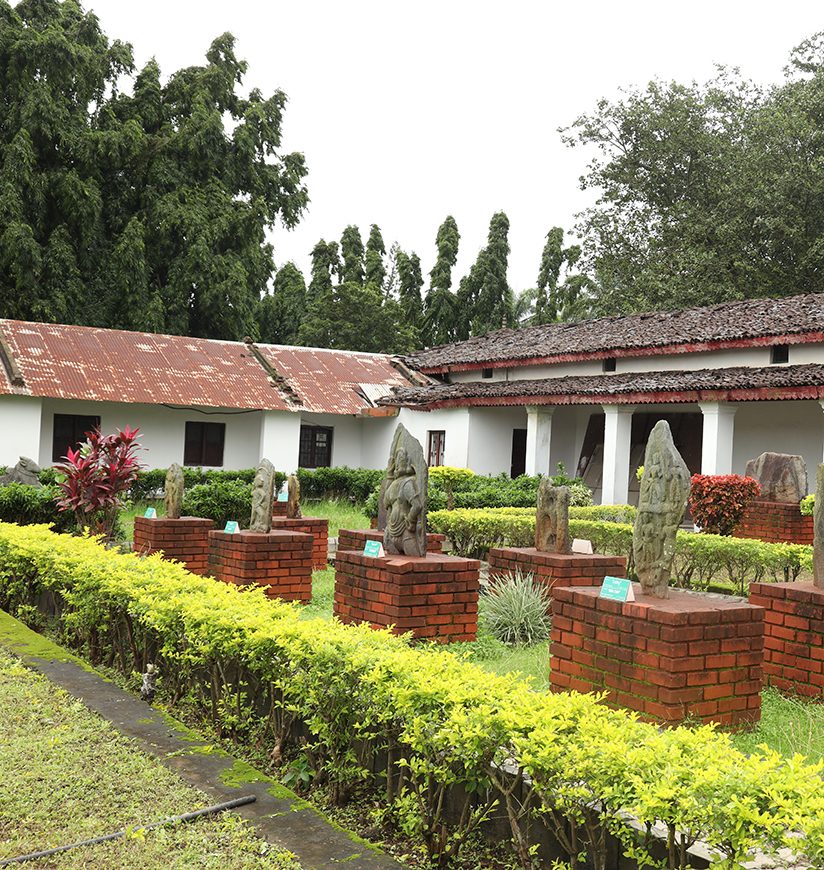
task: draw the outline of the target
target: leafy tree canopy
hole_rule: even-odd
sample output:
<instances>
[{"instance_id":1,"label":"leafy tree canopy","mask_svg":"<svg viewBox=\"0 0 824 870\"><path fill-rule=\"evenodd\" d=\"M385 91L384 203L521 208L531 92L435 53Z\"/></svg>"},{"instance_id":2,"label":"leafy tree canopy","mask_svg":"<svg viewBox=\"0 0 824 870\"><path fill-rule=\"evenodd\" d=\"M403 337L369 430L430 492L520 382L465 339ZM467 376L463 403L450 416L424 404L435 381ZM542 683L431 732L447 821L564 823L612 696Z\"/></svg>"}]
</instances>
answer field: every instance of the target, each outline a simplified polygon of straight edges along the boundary
<instances>
[{"instance_id":1,"label":"leafy tree canopy","mask_svg":"<svg viewBox=\"0 0 824 870\"><path fill-rule=\"evenodd\" d=\"M308 201L304 180L306 170L302 154L279 154L285 95L279 90L267 98L257 90L239 96L247 64L235 56L232 35L218 36L207 52L205 65L179 70L163 85L158 65L152 60L135 76L131 47L103 35L96 18L73 0L24 0L15 6L0 0L0 76L4 93L0 105L0 316L153 330L207 337L239 338L257 331L255 316L260 294L273 272L272 253L264 232L278 221L294 227ZM131 95L121 88L124 77L132 82Z\"/></svg>"}]
</instances>

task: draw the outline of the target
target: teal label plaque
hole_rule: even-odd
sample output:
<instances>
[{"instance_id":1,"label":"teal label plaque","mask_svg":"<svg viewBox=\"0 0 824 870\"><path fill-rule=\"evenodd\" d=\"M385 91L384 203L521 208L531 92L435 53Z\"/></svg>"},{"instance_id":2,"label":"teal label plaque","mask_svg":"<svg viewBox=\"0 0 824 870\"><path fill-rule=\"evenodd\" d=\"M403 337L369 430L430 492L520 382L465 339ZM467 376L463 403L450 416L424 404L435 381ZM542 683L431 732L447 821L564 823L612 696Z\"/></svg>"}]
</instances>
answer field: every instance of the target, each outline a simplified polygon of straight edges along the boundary
<instances>
[{"instance_id":1,"label":"teal label plaque","mask_svg":"<svg viewBox=\"0 0 824 870\"><path fill-rule=\"evenodd\" d=\"M226 524L224 531L228 533L237 533L239 530L238 521L229 520Z\"/></svg>"},{"instance_id":2,"label":"teal label plaque","mask_svg":"<svg viewBox=\"0 0 824 870\"><path fill-rule=\"evenodd\" d=\"M144 518L153 518L151 519L157 518L157 513L155 507L147 507L144 513Z\"/></svg>"},{"instance_id":3,"label":"teal label plaque","mask_svg":"<svg viewBox=\"0 0 824 870\"><path fill-rule=\"evenodd\" d=\"M384 555L382 543L380 540L367 540L364 546L363 555L374 557L379 557Z\"/></svg>"},{"instance_id":4,"label":"teal label plaque","mask_svg":"<svg viewBox=\"0 0 824 870\"><path fill-rule=\"evenodd\" d=\"M280 502L287 502L288 500L288 492L284 491L282 491L278 493L277 497L277 501Z\"/></svg>"},{"instance_id":5,"label":"teal label plaque","mask_svg":"<svg viewBox=\"0 0 824 870\"><path fill-rule=\"evenodd\" d=\"M631 581L625 578L618 578L610 576L605 576L599 595L600 598L623 602L634 601L635 597Z\"/></svg>"}]
</instances>

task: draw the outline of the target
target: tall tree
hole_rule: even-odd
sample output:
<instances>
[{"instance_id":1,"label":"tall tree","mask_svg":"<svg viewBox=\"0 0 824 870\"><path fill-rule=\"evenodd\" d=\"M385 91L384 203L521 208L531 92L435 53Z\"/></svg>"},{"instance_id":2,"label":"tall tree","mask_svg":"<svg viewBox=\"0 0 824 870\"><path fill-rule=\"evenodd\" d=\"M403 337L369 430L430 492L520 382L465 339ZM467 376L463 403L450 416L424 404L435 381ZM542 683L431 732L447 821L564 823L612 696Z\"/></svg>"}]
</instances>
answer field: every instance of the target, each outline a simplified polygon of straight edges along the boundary
<instances>
[{"instance_id":1,"label":"tall tree","mask_svg":"<svg viewBox=\"0 0 824 870\"><path fill-rule=\"evenodd\" d=\"M267 293L261 300L257 312L258 331L260 340L268 343L292 345L297 343L300 326L306 312L307 299L305 279L302 273L293 262L289 261L280 268L276 274L271 293Z\"/></svg>"},{"instance_id":2,"label":"tall tree","mask_svg":"<svg viewBox=\"0 0 824 870\"><path fill-rule=\"evenodd\" d=\"M589 285L586 276L572 273L582 255L580 245L563 246L564 231L561 227L553 227L546 236L546 241L542 254L537 283L534 295L534 311L527 321L532 324L541 324L563 320L570 320L581 316L586 312L584 292Z\"/></svg>"},{"instance_id":3,"label":"tall tree","mask_svg":"<svg viewBox=\"0 0 824 870\"><path fill-rule=\"evenodd\" d=\"M0 315L110 325L109 319L198 336L237 338L254 331L258 295L272 274L272 252L264 233L278 221L293 227L307 202L303 156L279 153L285 95L279 90L267 99L258 90L239 96L247 64L235 56L233 36L225 33L210 45L205 64L178 71L162 87L158 66L153 60L126 86L134 71L130 47L117 41L110 43L100 29L97 18L72 0L25 0L14 7L0 0L0 76L4 93L0 105ZM114 298L125 293L149 303L141 312L125 312ZM53 277L57 262L71 275L70 289L58 290ZM136 278L125 273L125 263L143 261Z\"/></svg>"},{"instance_id":4,"label":"tall tree","mask_svg":"<svg viewBox=\"0 0 824 870\"><path fill-rule=\"evenodd\" d=\"M311 254L311 276L307 296L307 305L313 304L315 300L324 294L331 291L334 283L341 273L341 264L337 242L327 242L322 239L313 247Z\"/></svg>"},{"instance_id":5,"label":"tall tree","mask_svg":"<svg viewBox=\"0 0 824 870\"><path fill-rule=\"evenodd\" d=\"M423 310L421 293L423 282L420 259L416 253L409 255L399 249L397 257L399 283L398 298L403 323L414 331L417 336L421 324Z\"/></svg>"},{"instance_id":6,"label":"tall tree","mask_svg":"<svg viewBox=\"0 0 824 870\"><path fill-rule=\"evenodd\" d=\"M457 299L451 291L452 281L452 270L457 261L460 236L455 218L449 215L439 227L436 238L437 255L435 263L430 273L430 285L425 299L421 335L423 341L426 346L441 344L454 340L458 324Z\"/></svg>"},{"instance_id":7,"label":"tall tree","mask_svg":"<svg viewBox=\"0 0 824 870\"><path fill-rule=\"evenodd\" d=\"M372 224L366 246L365 265L365 283L382 289L386 276L386 269L383 258L386 254L385 244L380 229L376 224Z\"/></svg>"},{"instance_id":8,"label":"tall tree","mask_svg":"<svg viewBox=\"0 0 824 870\"><path fill-rule=\"evenodd\" d=\"M343 262L341 278L342 282L349 282L357 284L363 284L364 278L364 246L358 226L350 225L344 229L341 239L341 253Z\"/></svg>"},{"instance_id":9,"label":"tall tree","mask_svg":"<svg viewBox=\"0 0 824 870\"><path fill-rule=\"evenodd\" d=\"M510 250L508 241L509 221L505 213L497 211L491 219L486 247L481 251L469 277L467 288L474 302L472 313L472 332L475 336L492 330L514 325L514 305L513 294L507 279L508 257Z\"/></svg>"}]
</instances>

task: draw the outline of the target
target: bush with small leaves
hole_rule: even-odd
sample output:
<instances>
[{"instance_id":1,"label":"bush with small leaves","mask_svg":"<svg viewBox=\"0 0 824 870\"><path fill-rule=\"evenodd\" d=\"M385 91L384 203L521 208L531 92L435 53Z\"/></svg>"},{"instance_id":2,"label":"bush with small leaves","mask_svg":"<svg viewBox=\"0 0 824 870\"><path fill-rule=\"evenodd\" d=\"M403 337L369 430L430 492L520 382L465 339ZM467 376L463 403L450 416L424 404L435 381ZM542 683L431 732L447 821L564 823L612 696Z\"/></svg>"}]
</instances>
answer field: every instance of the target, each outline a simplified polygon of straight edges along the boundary
<instances>
[{"instance_id":1,"label":"bush with small leaves","mask_svg":"<svg viewBox=\"0 0 824 870\"><path fill-rule=\"evenodd\" d=\"M547 588L534 580L533 574L517 571L491 576L489 593L483 599L482 612L484 623L490 633L500 641L509 645L523 644L531 645L548 639L550 631L550 596Z\"/></svg>"}]
</instances>

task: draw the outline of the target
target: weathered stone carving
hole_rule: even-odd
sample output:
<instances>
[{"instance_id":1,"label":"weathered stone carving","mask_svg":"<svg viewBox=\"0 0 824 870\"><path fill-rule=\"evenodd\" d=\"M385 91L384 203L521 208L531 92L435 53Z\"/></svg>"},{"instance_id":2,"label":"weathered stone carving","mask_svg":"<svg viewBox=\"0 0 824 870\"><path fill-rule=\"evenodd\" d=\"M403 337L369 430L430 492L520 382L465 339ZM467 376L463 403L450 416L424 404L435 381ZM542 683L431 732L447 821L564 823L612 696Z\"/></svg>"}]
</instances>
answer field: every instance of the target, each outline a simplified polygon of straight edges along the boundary
<instances>
[{"instance_id":1,"label":"weathered stone carving","mask_svg":"<svg viewBox=\"0 0 824 870\"><path fill-rule=\"evenodd\" d=\"M0 477L0 485L4 485L15 483L32 486L39 488L41 485L38 476L41 470L37 463L33 460L27 457L21 456L15 467Z\"/></svg>"},{"instance_id":2,"label":"weathered stone carving","mask_svg":"<svg viewBox=\"0 0 824 870\"><path fill-rule=\"evenodd\" d=\"M824 589L824 464L818 464L816 480L816 497L814 511L814 538L813 561L814 585L818 588Z\"/></svg>"},{"instance_id":3,"label":"weathered stone carving","mask_svg":"<svg viewBox=\"0 0 824 870\"><path fill-rule=\"evenodd\" d=\"M428 471L421 444L399 423L394 435L386 474L381 489L381 512L385 518L384 547L387 554L402 554L421 557L426 556L426 504L428 480Z\"/></svg>"},{"instance_id":4,"label":"weathered stone carving","mask_svg":"<svg viewBox=\"0 0 824 870\"><path fill-rule=\"evenodd\" d=\"M746 476L754 478L759 482L761 489L760 499L774 502L797 503L808 494L808 482L806 465L803 456L766 452L746 464Z\"/></svg>"},{"instance_id":5,"label":"weathered stone carving","mask_svg":"<svg viewBox=\"0 0 824 870\"><path fill-rule=\"evenodd\" d=\"M169 468L165 479L164 490L165 513L167 518L176 519L180 517L184 491L184 475L182 467L177 463L173 463Z\"/></svg>"},{"instance_id":6,"label":"weathered stone carving","mask_svg":"<svg viewBox=\"0 0 824 870\"><path fill-rule=\"evenodd\" d=\"M535 546L538 551L565 554L570 553L570 542L568 529L570 493L569 488L564 486L554 487L548 478L543 478L539 484L537 500Z\"/></svg>"},{"instance_id":7,"label":"weathered stone carving","mask_svg":"<svg viewBox=\"0 0 824 870\"><path fill-rule=\"evenodd\" d=\"M296 474L289 474L287 481L288 496L287 511L287 518L301 518L302 514L300 506L300 484Z\"/></svg>"},{"instance_id":8,"label":"weathered stone carving","mask_svg":"<svg viewBox=\"0 0 824 870\"><path fill-rule=\"evenodd\" d=\"M675 549L676 533L683 517L690 488L690 473L683 459L675 447L668 422L661 420L654 426L647 443L644 461L644 473L641 483L638 509L634 525L633 548L636 572L644 594L666 599Z\"/></svg>"},{"instance_id":9,"label":"weathered stone carving","mask_svg":"<svg viewBox=\"0 0 824 870\"><path fill-rule=\"evenodd\" d=\"M259 463L252 489L251 519L249 529L250 531L267 533L271 531L273 507L275 472L273 465L265 458Z\"/></svg>"}]
</instances>

